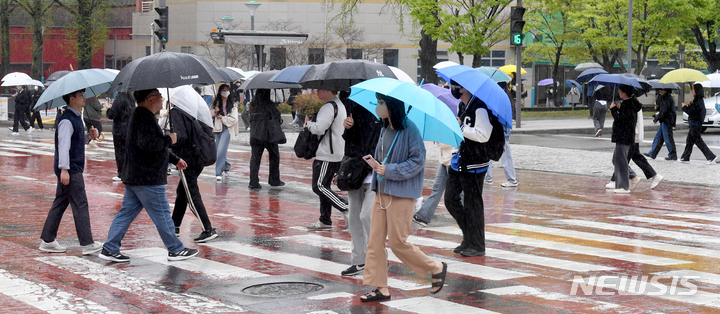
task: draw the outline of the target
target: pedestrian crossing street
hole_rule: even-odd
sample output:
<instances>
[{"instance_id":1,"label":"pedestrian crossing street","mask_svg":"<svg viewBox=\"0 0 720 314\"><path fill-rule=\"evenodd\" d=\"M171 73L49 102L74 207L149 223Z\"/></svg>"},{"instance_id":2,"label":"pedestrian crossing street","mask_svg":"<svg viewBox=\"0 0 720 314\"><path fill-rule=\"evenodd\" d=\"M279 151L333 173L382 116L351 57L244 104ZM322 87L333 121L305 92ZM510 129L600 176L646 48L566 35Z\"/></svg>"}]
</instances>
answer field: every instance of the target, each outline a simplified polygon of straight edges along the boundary
<instances>
[{"instance_id":1,"label":"pedestrian crossing street","mask_svg":"<svg viewBox=\"0 0 720 314\"><path fill-rule=\"evenodd\" d=\"M430 227L419 230L407 240L417 245L434 259L449 264L447 285L437 297L428 293L429 281L415 277L389 250L390 272L389 285L394 298L373 309L401 313L517 313L523 308L531 308L533 313L647 313L678 312L711 313L720 311L720 273L718 269L718 253L712 248L720 238L699 231L718 229L718 218L712 215L694 214L609 216L605 221L628 222L634 225L579 219L540 220L544 225L521 222L486 224L487 252L486 257L462 258L449 251L461 241L460 231L456 226ZM107 263L96 257L81 257L68 254L40 254L28 249L38 267L71 278L78 285L121 292L137 304L151 303L158 309L188 313L244 312L264 312L253 305L198 293L182 284L174 284L166 278L200 278L194 283L237 283L237 289L242 289L244 280L303 273L342 283L351 288L345 291L327 291L311 296L294 298L321 310L302 313L348 313L348 306L363 306L356 298L369 289L362 285L362 277L341 277L339 272L347 268L351 246L347 232L309 232L301 227L289 227L282 235L268 238L265 245L222 239L199 245L202 255L186 261L167 262L165 248L151 247L128 249L124 251L132 260L129 265ZM77 295L73 282L44 282L10 266L0 270L0 294L31 307L48 312L118 313L116 301ZM634 290L622 286L608 295L571 294L571 287L576 275L583 277L609 275L688 277L698 289L694 295L658 295L618 294ZM214 221L243 219L230 214L213 214ZM296 308L278 306L273 313L298 313ZM311 254L319 250L328 254ZM671 281L667 278L662 283L669 285ZM672 225L672 232L663 228Z\"/></svg>"}]
</instances>

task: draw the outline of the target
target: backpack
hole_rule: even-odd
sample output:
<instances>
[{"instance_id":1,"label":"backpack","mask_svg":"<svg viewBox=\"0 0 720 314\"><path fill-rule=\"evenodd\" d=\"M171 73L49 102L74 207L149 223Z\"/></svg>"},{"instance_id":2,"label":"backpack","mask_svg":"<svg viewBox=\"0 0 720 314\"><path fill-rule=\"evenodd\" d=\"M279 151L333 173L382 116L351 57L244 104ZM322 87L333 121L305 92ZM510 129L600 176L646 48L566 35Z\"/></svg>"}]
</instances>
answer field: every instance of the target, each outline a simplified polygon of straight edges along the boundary
<instances>
[{"instance_id":1,"label":"backpack","mask_svg":"<svg viewBox=\"0 0 720 314\"><path fill-rule=\"evenodd\" d=\"M337 188L344 191L356 190L360 188L368 174L373 170L362 157L356 157L344 156L337 173Z\"/></svg>"},{"instance_id":2,"label":"backpack","mask_svg":"<svg viewBox=\"0 0 720 314\"><path fill-rule=\"evenodd\" d=\"M326 134L330 131L329 135L330 139L330 147L331 153L334 153L332 142L332 133L331 129L338 112L337 104L333 101L332 103L334 111L333 121L325 132L325 134L319 136L311 133L306 127L299 134L294 146L295 155L299 158L310 159L314 158L320 143ZM317 113L312 117L312 121L316 121Z\"/></svg>"},{"instance_id":3,"label":"backpack","mask_svg":"<svg viewBox=\"0 0 720 314\"><path fill-rule=\"evenodd\" d=\"M191 144L203 166L209 166L215 164L217 157L217 151L213 129L213 128L202 123L200 123L198 119L193 119Z\"/></svg>"},{"instance_id":4,"label":"backpack","mask_svg":"<svg viewBox=\"0 0 720 314\"><path fill-rule=\"evenodd\" d=\"M492 126L493 127L489 141L480 146L485 150L486 155L492 160L499 161L504 151L505 141L504 128L502 124L496 116L488 109L488 116Z\"/></svg>"}]
</instances>

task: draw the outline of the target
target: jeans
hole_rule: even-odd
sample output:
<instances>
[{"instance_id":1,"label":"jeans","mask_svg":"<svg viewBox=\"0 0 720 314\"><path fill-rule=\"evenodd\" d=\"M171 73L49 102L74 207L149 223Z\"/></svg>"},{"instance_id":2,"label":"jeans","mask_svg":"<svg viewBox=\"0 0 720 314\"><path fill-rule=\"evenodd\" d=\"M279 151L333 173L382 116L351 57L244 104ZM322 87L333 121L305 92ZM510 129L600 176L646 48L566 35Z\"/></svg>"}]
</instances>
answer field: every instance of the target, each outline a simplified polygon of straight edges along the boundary
<instances>
[{"instance_id":1,"label":"jeans","mask_svg":"<svg viewBox=\"0 0 720 314\"><path fill-rule=\"evenodd\" d=\"M503 125L505 138L505 144L503 153L500 160L504 168L505 175L508 182L516 182L516 175L513 161L512 154L509 144L511 129L508 127ZM492 180L492 161L491 159L485 176L485 180Z\"/></svg>"},{"instance_id":2,"label":"jeans","mask_svg":"<svg viewBox=\"0 0 720 314\"><path fill-rule=\"evenodd\" d=\"M213 96L209 95L205 95L204 97L203 95L203 98L205 101L208 107L210 107L212 102Z\"/></svg>"},{"instance_id":3,"label":"jeans","mask_svg":"<svg viewBox=\"0 0 720 314\"><path fill-rule=\"evenodd\" d=\"M162 240L169 252L175 253L184 249L184 245L174 233L174 224L172 219L164 185L146 186L134 186L126 185L123 201L121 208L114 218L108 232L108 237L103 247L109 252L114 254L119 253L121 242L132 222L144 208L154 223L159 233Z\"/></svg>"},{"instance_id":4,"label":"jeans","mask_svg":"<svg viewBox=\"0 0 720 314\"><path fill-rule=\"evenodd\" d=\"M55 240L57 236L57 232L63 215L69 205L71 206L73 215L74 223L79 242L82 246L94 243L91 230L91 226L83 175L82 173L70 174L70 181L68 185L62 184L57 176L57 182L56 195L44 225L41 235L41 239L46 242L51 242Z\"/></svg>"},{"instance_id":5,"label":"jeans","mask_svg":"<svg viewBox=\"0 0 720 314\"><path fill-rule=\"evenodd\" d=\"M434 183L432 187L432 191L429 197L425 201L420 209L416 214L421 220L427 223L431 222L437 207L444 192L446 187L447 181L448 171L448 167L440 163L436 177Z\"/></svg>"},{"instance_id":6,"label":"jeans","mask_svg":"<svg viewBox=\"0 0 720 314\"><path fill-rule=\"evenodd\" d=\"M231 164L227 160L227 152L230 140L230 136L229 129L223 125L223 131L220 133L215 133L215 138L217 150L217 157L215 169L215 176L222 176L222 171L230 171Z\"/></svg>"},{"instance_id":7,"label":"jeans","mask_svg":"<svg viewBox=\"0 0 720 314\"><path fill-rule=\"evenodd\" d=\"M657 156L664 142L669 152L668 158L673 159L677 159L677 155L672 128L665 123L660 123L659 127L653 142L652 147L649 153L654 159Z\"/></svg>"}]
</instances>

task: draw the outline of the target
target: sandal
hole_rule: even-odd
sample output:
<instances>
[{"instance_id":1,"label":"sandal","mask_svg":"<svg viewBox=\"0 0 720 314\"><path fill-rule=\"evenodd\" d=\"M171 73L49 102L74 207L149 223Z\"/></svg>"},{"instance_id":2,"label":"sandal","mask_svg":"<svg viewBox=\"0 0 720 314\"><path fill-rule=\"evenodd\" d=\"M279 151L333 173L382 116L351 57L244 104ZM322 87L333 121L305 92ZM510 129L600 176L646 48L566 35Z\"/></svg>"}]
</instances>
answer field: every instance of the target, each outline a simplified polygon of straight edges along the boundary
<instances>
[{"instance_id":1,"label":"sandal","mask_svg":"<svg viewBox=\"0 0 720 314\"><path fill-rule=\"evenodd\" d=\"M378 290L380 289L375 289L374 291L365 294L365 298L360 297L362 298L359 299L363 302L368 302L381 301L388 300L392 297L389 295L385 296Z\"/></svg>"},{"instance_id":2,"label":"sandal","mask_svg":"<svg viewBox=\"0 0 720 314\"><path fill-rule=\"evenodd\" d=\"M444 285L447 272L447 264L444 262L442 262L443 266L443 268L442 272L437 274L433 274L431 278L434 279L441 279L441 281L436 282L432 282L432 288L440 288L434 291L432 289L431 291L432 294L436 294L440 292L442 289Z\"/></svg>"}]
</instances>

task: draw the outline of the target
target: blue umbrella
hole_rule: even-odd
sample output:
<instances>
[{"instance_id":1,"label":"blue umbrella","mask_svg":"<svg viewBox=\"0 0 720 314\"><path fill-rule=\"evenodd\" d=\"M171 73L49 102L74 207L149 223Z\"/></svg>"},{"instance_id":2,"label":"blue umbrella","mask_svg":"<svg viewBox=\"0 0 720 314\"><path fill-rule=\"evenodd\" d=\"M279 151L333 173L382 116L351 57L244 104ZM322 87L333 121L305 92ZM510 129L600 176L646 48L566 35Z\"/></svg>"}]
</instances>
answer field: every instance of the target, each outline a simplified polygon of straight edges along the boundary
<instances>
[{"instance_id":1,"label":"blue umbrella","mask_svg":"<svg viewBox=\"0 0 720 314\"><path fill-rule=\"evenodd\" d=\"M454 97L449 89L438 86L432 83L426 83L419 87L430 92L437 98L447 105L455 115L457 115L457 111L460 101L460 100Z\"/></svg>"},{"instance_id":2,"label":"blue umbrella","mask_svg":"<svg viewBox=\"0 0 720 314\"><path fill-rule=\"evenodd\" d=\"M490 67L480 67L475 69L489 76L496 82L508 82L512 80L510 76L509 76L504 72L498 69Z\"/></svg>"},{"instance_id":3,"label":"blue umbrella","mask_svg":"<svg viewBox=\"0 0 720 314\"><path fill-rule=\"evenodd\" d=\"M538 86L543 86L552 85L554 82L555 81L551 78L547 78L542 80L537 83Z\"/></svg>"},{"instance_id":4,"label":"blue umbrella","mask_svg":"<svg viewBox=\"0 0 720 314\"><path fill-rule=\"evenodd\" d=\"M38 108L48 102L48 108L54 108L67 105L62 98L62 96L78 90L85 89L85 96L89 98L94 97L108 90L116 76L114 73L101 69L84 69L70 72L56 81L46 89L38 100L34 108Z\"/></svg>"},{"instance_id":5,"label":"blue umbrella","mask_svg":"<svg viewBox=\"0 0 720 314\"><path fill-rule=\"evenodd\" d=\"M285 68L281 70L267 81L271 82L290 83L294 84L298 83L312 65L296 65L290 66Z\"/></svg>"},{"instance_id":6,"label":"blue umbrella","mask_svg":"<svg viewBox=\"0 0 720 314\"><path fill-rule=\"evenodd\" d=\"M492 79L469 66L461 65L457 65L435 70L439 75L448 82L452 80L461 85L473 95L483 101L491 112L495 115L502 124L511 128L512 126L512 109L509 97L505 91Z\"/></svg>"},{"instance_id":7,"label":"blue umbrella","mask_svg":"<svg viewBox=\"0 0 720 314\"><path fill-rule=\"evenodd\" d=\"M581 90L582 90L582 84L574 80L567 79L565 81L567 85L574 86Z\"/></svg>"},{"instance_id":8,"label":"blue umbrella","mask_svg":"<svg viewBox=\"0 0 720 314\"><path fill-rule=\"evenodd\" d=\"M596 83L602 85L616 87L620 85L626 85L631 86L637 89L643 89L643 87L636 78L626 76L619 74L599 74L587 83Z\"/></svg>"},{"instance_id":9,"label":"blue umbrella","mask_svg":"<svg viewBox=\"0 0 720 314\"><path fill-rule=\"evenodd\" d=\"M393 97L404 102L408 112L407 116L419 129L424 140L439 142L458 147L464 139L456 118L450 108L430 92L419 87L413 83L400 81L394 78L383 77L367 80L351 86L351 94L349 98L367 109L374 114L377 103L376 93Z\"/></svg>"},{"instance_id":10,"label":"blue umbrella","mask_svg":"<svg viewBox=\"0 0 720 314\"><path fill-rule=\"evenodd\" d=\"M608 72L602 69L594 68L583 71L575 80L581 83L585 83L588 82L597 75L602 74L607 74Z\"/></svg>"}]
</instances>

